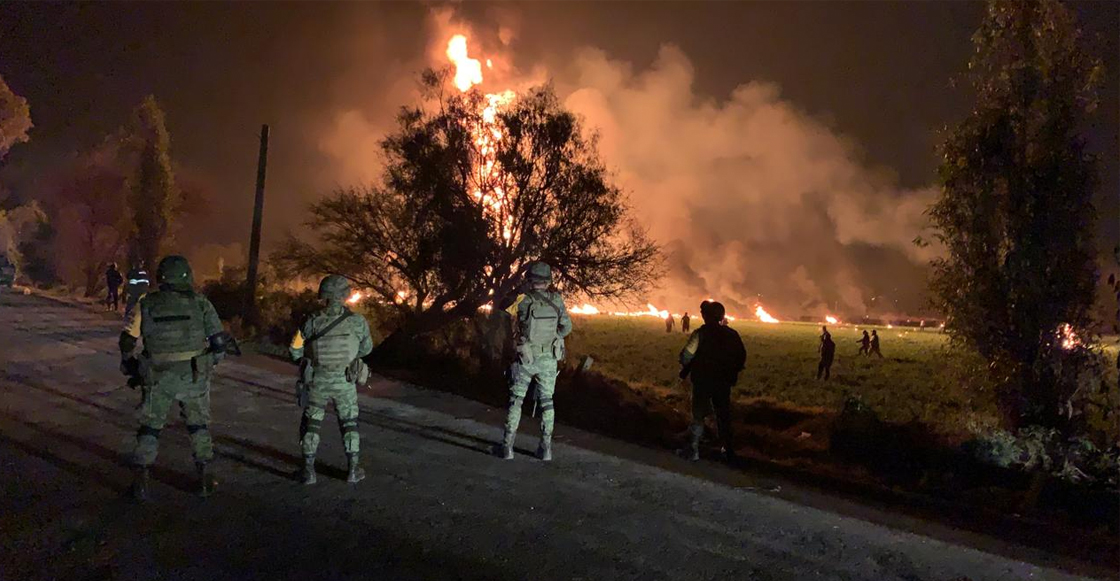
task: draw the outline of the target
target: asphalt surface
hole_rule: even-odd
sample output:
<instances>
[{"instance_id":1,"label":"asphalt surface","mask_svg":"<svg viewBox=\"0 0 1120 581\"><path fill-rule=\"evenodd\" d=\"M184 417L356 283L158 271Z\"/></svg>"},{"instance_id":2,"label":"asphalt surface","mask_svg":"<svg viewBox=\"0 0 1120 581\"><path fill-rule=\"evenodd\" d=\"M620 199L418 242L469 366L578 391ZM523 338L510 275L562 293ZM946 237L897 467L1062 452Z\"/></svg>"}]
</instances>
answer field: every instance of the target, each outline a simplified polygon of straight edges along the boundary
<instances>
[{"instance_id":1,"label":"asphalt surface","mask_svg":"<svg viewBox=\"0 0 1120 581\"><path fill-rule=\"evenodd\" d=\"M305 488L291 478L300 461L297 440L299 412L293 401L291 370L281 364L249 359L224 361L212 386L212 409L219 491L207 500L195 496L187 431L175 411L164 430L149 503L141 506L125 498L131 475L124 461L133 444L138 393L127 388L117 369L119 323L98 313L45 298L6 290L0 294L0 579L554 579L949 580L1081 578L1012 558L791 501L766 492L766 486L733 486L598 450L618 445L590 446L598 438L556 426L555 461L547 465L528 455L537 446L532 418L525 417L517 460L507 463L486 454L500 434L499 411L460 398L380 378L360 397L363 458L369 476L356 486L345 483L345 459L334 420L324 421L318 484Z\"/></svg>"}]
</instances>

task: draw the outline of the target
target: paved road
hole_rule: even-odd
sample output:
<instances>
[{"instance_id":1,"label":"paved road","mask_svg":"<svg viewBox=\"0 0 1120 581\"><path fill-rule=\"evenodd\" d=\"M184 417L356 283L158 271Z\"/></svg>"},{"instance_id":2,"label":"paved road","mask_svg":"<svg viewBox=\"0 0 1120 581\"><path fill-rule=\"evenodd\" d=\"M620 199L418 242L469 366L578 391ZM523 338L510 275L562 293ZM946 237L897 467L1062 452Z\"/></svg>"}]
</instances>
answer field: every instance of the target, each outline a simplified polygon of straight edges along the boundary
<instances>
[{"instance_id":1,"label":"paved road","mask_svg":"<svg viewBox=\"0 0 1120 581\"><path fill-rule=\"evenodd\" d=\"M524 455L505 463L484 453L499 433L491 411L478 404L382 379L361 399L363 447L369 478L354 487L343 482L345 459L332 421L325 422L319 484L303 488L289 477L299 462L296 441L298 412L289 393L292 380L284 368L243 361L224 362L213 386L213 423L221 484L218 495L204 500L191 495L192 473L186 431L177 417L165 428L152 492L157 502L140 507L122 497L131 476L121 461L132 444L137 393L127 389L117 371L116 324L95 313L38 297L5 292L0 298L0 470L4 477L0 511L0 579L594 579L846 579L851 580L1072 579L1063 573L790 502L764 493L728 486L575 446L558 426L557 461L546 465ZM521 448L535 448L535 437L522 437Z\"/></svg>"}]
</instances>

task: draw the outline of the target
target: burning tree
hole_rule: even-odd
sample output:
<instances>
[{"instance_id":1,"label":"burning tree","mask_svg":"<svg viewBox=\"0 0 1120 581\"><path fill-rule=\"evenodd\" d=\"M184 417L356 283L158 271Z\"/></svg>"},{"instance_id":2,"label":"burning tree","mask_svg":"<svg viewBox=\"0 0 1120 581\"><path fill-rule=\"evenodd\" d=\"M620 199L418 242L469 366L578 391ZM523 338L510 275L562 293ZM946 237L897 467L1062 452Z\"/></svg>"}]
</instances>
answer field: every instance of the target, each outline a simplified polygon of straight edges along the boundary
<instances>
[{"instance_id":1,"label":"burning tree","mask_svg":"<svg viewBox=\"0 0 1120 581\"><path fill-rule=\"evenodd\" d=\"M1000 405L1011 428L1030 423L1067 428L1081 371L1097 360L1080 338L1092 337L1091 313L1095 278L1094 213L1091 199L1096 177L1096 159L1088 153L1080 131L1096 103L1094 88L1101 73L1100 65L1080 48L1080 32L1072 17L1059 2L1047 0L1040 2L992 2L974 41L977 50L970 65L970 79L978 99L973 113L954 129L942 146L941 197L930 209L930 216L948 256L934 262L932 287L947 318L946 328L954 340L980 352L1001 381Z\"/></svg>"},{"instance_id":2,"label":"burning tree","mask_svg":"<svg viewBox=\"0 0 1120 581\"><path fill-rule=\"evenodd\" d=\"M597 298L616 298L644 292L655 274L659 250L629 217L624 194L611 180L598 154L594 137L586 137L576 116L562 108L549 85L522 93L482 94L456 76L458 91L448 90L452 72L426 72L422 84L424 98L420 104L400 111L397 130L381 143L386 164L381 185L344 189L311 206L308 227L319 239L310 243L291 236L273 258L287 272L304 274L341 273L399 311L404 322L397 336L403 338L435 330L514 293L529 262L542 259L553 266L557 283L566 290Z\"/></svg>"}]
</instances>

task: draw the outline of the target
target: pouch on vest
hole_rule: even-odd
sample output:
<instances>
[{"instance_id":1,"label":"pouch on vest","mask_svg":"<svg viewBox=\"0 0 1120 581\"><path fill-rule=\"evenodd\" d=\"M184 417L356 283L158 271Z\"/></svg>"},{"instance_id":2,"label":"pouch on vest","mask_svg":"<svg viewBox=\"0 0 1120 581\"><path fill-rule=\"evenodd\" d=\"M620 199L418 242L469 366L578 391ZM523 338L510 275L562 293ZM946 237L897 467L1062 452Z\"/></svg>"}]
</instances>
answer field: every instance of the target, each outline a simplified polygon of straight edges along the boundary
<instances>
[{"instance_id":1,"label":"pouch on vest","mask_svg":"<svg viewBox=\"0 0 1120 581\"><path fill-rule=\"evenodd\" d=\"M370 369L361 358L355 358L346 369L346 380L359 386L363 386L368 383L370 376Z\"/></svg>"},{"instance_id":2,"label":"pouch on vest","mask_svg":"<svg viewBox=\"0 0 1120 581\"><path fill-rule=\"evenodd\" d=\"M359 339L345 327L338 329L339 324L354 313L347 311L335 319L316 336L308 341L311 353L311 361L315 367L323 371L344 372L357 356L359 345Z\"/></svg>"},{"instance_id":3,"label":"pouch on vest","mask_svg":"<svg viewBox=\"0 0 1120 581\"><path fill-rule=\"evenodd\" d=\"M557 308L540 295L532 294L533 300L529 308L526 333L526 339L528 343L539 348L552 345L557 336L557 331L559 324L559 312Z\"/></svg>"},{"instance_id":4,"label":"pouch on vest","mask_svg":"<svg viewBox=\"0 0 1120 581\"><path fill-rule=\"evenodd\" d=\"M299 364L299 373L297 377L296 388L296 395L297 405L303 409L307 406L309 394L309 389L311 385L313 374L313 366L308 358L301 358Z\"/></svg>"}]
</instances>

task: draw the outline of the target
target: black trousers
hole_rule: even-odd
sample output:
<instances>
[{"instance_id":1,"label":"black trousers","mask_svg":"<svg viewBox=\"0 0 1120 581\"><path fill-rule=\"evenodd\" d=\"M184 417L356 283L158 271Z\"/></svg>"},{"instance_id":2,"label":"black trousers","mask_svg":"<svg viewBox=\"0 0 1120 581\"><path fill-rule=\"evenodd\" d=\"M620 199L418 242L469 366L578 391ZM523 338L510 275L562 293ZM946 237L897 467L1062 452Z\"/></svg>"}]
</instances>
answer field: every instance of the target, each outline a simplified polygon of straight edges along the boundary
<instances>
[{"instance_id":1,"label":"black trousers","mask_svg":"<svg viewBox=\"0 0 1120 581\"><path fill-rule=\"evenodd\" d=\"M833 362L832 356L827 358L822 358L818 365L817 375L817 379L821 379L822 377L826 380L830 379L830 369Z\"/></svg>"},{"instance_id":2,"label":"black trousers","mask_svg":"<svg viewBox=\"0 0 1120 581\"><path fill-rule=\"evenodd\" d=\"M730 403L731 385L696 381L694 378L693 383L692 403L693 419L694 425L702 426L707 415L714 409L720 437L725 448L732 451L732 430L730 416Z\"/></svg>"}]
</instances>

